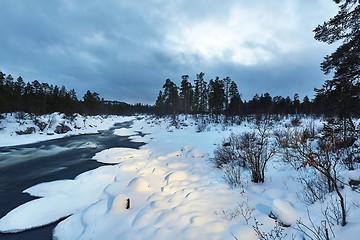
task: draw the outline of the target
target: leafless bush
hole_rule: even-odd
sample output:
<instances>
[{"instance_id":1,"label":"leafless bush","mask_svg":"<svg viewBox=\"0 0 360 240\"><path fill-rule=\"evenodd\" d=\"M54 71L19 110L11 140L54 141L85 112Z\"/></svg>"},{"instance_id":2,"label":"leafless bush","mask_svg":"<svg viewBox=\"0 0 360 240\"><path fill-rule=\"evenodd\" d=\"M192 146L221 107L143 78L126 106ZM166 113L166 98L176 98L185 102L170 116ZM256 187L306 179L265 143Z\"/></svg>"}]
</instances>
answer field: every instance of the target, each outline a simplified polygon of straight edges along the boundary
<instances>
[{"instance_id":1,"label":"leafless bush","mask_svg":"<svg viewBox=\"0 0 360 240\"><path fill-rule=\"evenodd\" d=\"M247 132L243 133L240 137L239 148L239 158L246 162L246 165L249 169L251 173L253 183L265 182L265 171L266 165L271 158L275 155L275 149L269 149L270 146L269 141L269 133L267 127L259 127L256 132L251 133Z\"/></svg>"},{"instance_id":2,"label":"leafless bush","mask_svg":"<svg viewBox=\"0 0 360 240\"><path fill-rule=\"evenodd\" d=\"M317 133L313 121L310 124L302 128L298 127L291 128L289 127L283 130L278 130L274 132L274 135L279 152L282 153L282 158L285 163L288 163L297 170L300 169L303 163L303 156L299 155L297 149L293 145L298 141L306 140L306 141L315 139Z\"/></svg>"},{"instance_id":3,"label":"leafless bush","mask_svg":"<svg viewBox=\"0 0 360 240\"><path fill-rule=\"evenodd\" d=\"M305 126L304 131L304 135L308 138L315 138L317 133L318 133L318 129L316 129L314 120L312 120L306 125Z\"/></svg>"},{"instance_id":4,"label":"leafless bush","mask_svg":"<svg viewBox=\"0 0 360 240\"><path fill-rule=\"evenodd\" d=\"M294 149L291 146L294 136L294 135L298 135L298 130L296 129L292 129L288 128L284 130L278 130L274 132L274 135L278 149L282 154L282 160L286 163L290 164L291 166L297 170L301 167L301 160L297 157L298 155L294 153Z\"/></svg>"},{"instance_id":5,"label":"leafless bush","mask_svg":"<svg viewBox=\"0 0 360 240\"><path fill-rule=\"evenodd\" d=\"M235 187L241 185L241 175L242 169L240 165L235 162L231 162L222 166L222 168L224 172L224 176L223 177L224 179L230 186Z\"/></svg>"},{"instance_id":6,"label":"leafless bush","mask_svg":"<svg viewBox=\"0 0 360 240\"><path fill-rule=\"evenodd\" d=\"M217 168L221 168L225 165L231 163L231 167L232 166L240 164L243 167L245 167L245 162L243 161L239 164L240 159L239 158L239 149L240 135L237 135L233 133L229 136L229 137L224 139L220 145L215 149L213 162Z\"/></svg>"},{"instance_id":7,"label":"leafless bush","mask_svg":"<svg viewBox=\"0 0 360 240\"><path fill-rule=\"evenodd\" d=\"M297 178L300 183L301 183L303 187L301 191L300 190L299 198L304 202L307 204L312 204L316 202L317 201L323 201L328 193L329 193L329 187L327 186L327 182L323 175L319 173L312 169L307 169L306 171L302 171L302 174Z\"/></svg>"},{"instance_id":8,"label":"leafless bush","mask_svg":"<svg viewBox=\"0 0 360 240\"><path fill-rule=\"evenodd\" d=\"M349 170L354 170L356 164L359 159L360 147L357 143L357 139L359 138L359 130L357 130L352 120L350 119L342 119L334 118L328 120L323 129L322 134L331 140L333 144L336 149L337 157L344 166Z\"/></svg>"},{"instance_id":9,"label":"leafless bush","mask_svg":"<svg viewBox=\"0 0 360 240\"><path fill-rule=\"evenodd\" d=\"M276 224L273 229L269 232L267 232L261 231L260 227L264 224L260 223L254 217L255 225L253 225L253 228L257 237L260 239L258 240L279 240L284 239L287 235L288 234L284 233L284 228L279 225L277 221L275 222Z\"/></svg>"},{"instance_id":10,"label":"leafless bush","mask_svg":"<svg viewBox=\"0 0 360 240\"><path fill-rule=\"evenodd\" d=\"M291 121L291 125L295 127L298 126L302 125L301 124L301 120L300 119L296 117L297 118L293 118Z\"/></svg>"},{"instance_id":11,"label":"leafless bush","mask_svg":"<svg viewBox=\"0 0 360 240\"><path fill-rule=\"evenodd\" d=\"M325 208L322 208L322 212L328 223L334 225L341 225L342 215L341 205L338 199L332 195L331 195L330 199L327 203ZM345 210L348 212L348 209Z\"/></svg>"},{"instance_id":12,"label":"leafless bush","mask_svg":"<svg viewBox=\"0 0 360 240\"><path fill-rule=\"evenodd\" d=\"M238 204L239 209L240 213L240 214L243 218L247 225L248 225L249 221L252 216L252 214L255 209L249 206L249 198L245 198L247 199Z\"/></svg>"},{"instance_id":13,"label":"leafless bush","mask_svg":"<svg viewBox=\"0 0 360 240\"><path fill-rule=\"evenodd\" d=\"M255 209L249 206L249 200L250 199L246 198L247 199L239 203L238 204L235 208L229 209L223 209L221 213L224 219L229 221L235 219L240 216L242 217L246 224L247 226L249 223L249 221L252 217L252 213L253 213Z\"/></svg>"},{"instance_id":14,"label":"leafless bush","mask_svg":"<svg viewBox=\"0 0 360 240\"><path fill-rule=\"evenodd\" d=\"M20 112L16 112L15 115L15 117L19 123L23 121L23 119L24 121L26 117L26 113L21 111Z\"/></svg>"},{"instance_id":15,"label":"leafless bush","mask_svg":"<svg viewBox=\"0 0 360 240\"><path fill-rule=\"evenodd\" d=\"M320 225L315 225L310 216L309 210L307 210L308 220L309 220L309 224L304 223L301 219L300 219L296 221L297 227L293 229L300 231L300 232L311 240L330 240L330 237L329 230L334 239L336 237L335 236L330 223L326 220L322 220Z\"/></svg>"},{"instance_id":16,"label":"leafless bush","mask_svg":"<svg viewBox=\"0 0 360 240\"><path fill-rule=\"evenodd\" d=\"M338 167L339 159L337 155L338 153L338 148L332 134L326 135L316 138L310 138L302 131L293 131L291 134L287 143L287 150L283 152L285 157L299 169L308 167L314 170L323 177L329 192L335 191L336 192L340 202L342 213L342 218L341 225L346 226L346 217L345 200L340 190L340 186L338 184Z\"/></svg>"},{"instance_id":17,"label":"leafless bush","mask_svg":"<svg viewBox=\"0 0 360 240\"><path fill-rule=\"evenodd\" d=\"M198 132L202 132L206 131L207 127L208 126L210 122L208 118L202 115L197 116L196 114L195 118L196 124L196 131Z\"/></svg>"},{"instance_id":18,"label":"leafless bush","mask_svg":"<svg viewBox=\"0 0 360 240\"><path fill-rule=\"evenodd\" d=\"M267 162L275 155L275 148L270 149L269 136L269 124L265 123L258 124L255 131L251 132L244 132L240 134L231 134L229 138L225 139L214 152L214 158L213 160L216 167L221 168L226 164L230 164L230 166L239 165L237 166L246 167L250 170L252 181L256 183L265 182L265 170ZM233 171L228 171L229 173L233 173Z\"/></svg>"}]
</instances>

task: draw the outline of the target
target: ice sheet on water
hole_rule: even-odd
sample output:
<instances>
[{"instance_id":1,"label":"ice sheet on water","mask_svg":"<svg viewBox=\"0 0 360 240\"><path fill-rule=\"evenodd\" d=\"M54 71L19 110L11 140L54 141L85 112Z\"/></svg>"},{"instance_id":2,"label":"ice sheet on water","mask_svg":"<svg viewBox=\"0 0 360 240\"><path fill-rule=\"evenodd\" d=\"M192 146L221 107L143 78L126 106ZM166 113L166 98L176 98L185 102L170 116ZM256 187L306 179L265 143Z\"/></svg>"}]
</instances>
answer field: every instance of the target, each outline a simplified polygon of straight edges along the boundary
<instances>
[{"instance_id":1,"label":"ice sheet on water","mask_svg":"<svg viewBox=\"0 0 360 240\"><path fill-rule=\"evenodd\" d=\"M115 129L114 132L115 135L122 136L130 136L138 134L131 129L127 128L118 128L120 129Z\"/></svg>"},{"instance_id":2,"label":"ice sheet on water","mask_svg":"<svg viewBox=\"0 0 360 240\"><path fill-rule=\"evenodd\" d=\"M119 163L128 160L147 159L145 158L149 157L151 152L148 150L135 149L125 148L110 148L112 149L107 149L100 152L96 153L93 159L99 161L97 162L112 164Z\"/></svg>"},{"instance_id":3,"label":"ice sheet on water","mask_svg":"<svg viewBox=\"0 0 360 240\"><path fill-rule=\"evenodd\" d=\"M61 180L38 184L24 191L34 196L42 197L41 198L30 201L14 209L2 218L0 220L0 232L16 232L42 226L56 221L62 218L81 210L98 201L102 198L102 194L106 186L114 180L116 172L116 168L111 166L104 166L79 175L75 180Z\"/></svg>"}]
</instances>

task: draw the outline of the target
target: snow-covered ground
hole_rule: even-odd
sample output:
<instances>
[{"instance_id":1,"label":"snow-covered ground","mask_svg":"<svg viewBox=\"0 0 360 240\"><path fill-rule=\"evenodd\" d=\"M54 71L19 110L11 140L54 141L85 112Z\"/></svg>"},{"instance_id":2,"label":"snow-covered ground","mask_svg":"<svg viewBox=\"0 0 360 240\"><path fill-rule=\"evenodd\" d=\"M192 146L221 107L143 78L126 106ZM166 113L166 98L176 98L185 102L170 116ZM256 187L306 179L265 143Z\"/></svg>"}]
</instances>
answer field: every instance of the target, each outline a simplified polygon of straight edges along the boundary
<instances>
[{"instance_id":1,"label":"snow-covered ground","mask_svg":"<svg viewBox=\"0 0 360 240\"><path fill-rule=\"evenodd\" d=\"M113 126L116 122L123 122L134 119L136 117L108 116L83 116L76 114L70 118L65 116L64 114L54 113L49 115L37 116L33 116L28 114L12 113L5 114L0 117L0 146L9 146L32 143L42 141L73 135L96 133L100 130L106 130ZM57 128L61 132L57 134ZM24 134L27 132L32 134Z\"/></svg>"},{"instance_id":2,"label":"snow-covered ground","mask_svg":"<svg viewBox=\"0 0 360 240\"><path fill-rule=\"evenodd\" d=\"M209 125L204 132L197 132L194 120L179 119L183 122L180 128L172 127L169 120L144 117L140 119L135 119L131 128L116 130L114 134L128 136L134 141L148 143L139 149L113 148L98 152L92 160L110 164L79 175L73 180L63 180L39 184L24 191L39 198L21 205L0 219L0 232L16 232L44 225L64 217L70 216L58 224L54 231L54 238L59 239L242 239L258 239L254 231L254 227L263 233L269 234L276 229L276 221L268 215L275 214L281 222L292 226L281 228L286 237L268 238L262 239L303 239L302 233L296 230L296 220L300 219L310 226L308 211L315 226L320 226L324 218L322 212L325 202L308 205L301 201L301 185L297 180L298 173L290 166L280 161L278 156L272 159L267 168L265 184L254 184L244 175L242 187L230 188L224 180L222 171L213 167L209 160L213 155L213 151L222 140L233 132L238 133L250 129L252 125L246 122L239 126ZM330 234L331 239L358 239L360 219L360 195L347 186L342 191L345 196L349 210L348 224L344 227L334 225ZM356 178L360 177L360 171L348 172L344 170L340 173L345 177L350 174ZM285 120L276 127L281 128L283 123L291 120ZM147 133L140 136L137 132ZM34 140L38 140L36 133Z\"/></svg>"}]
</instances>

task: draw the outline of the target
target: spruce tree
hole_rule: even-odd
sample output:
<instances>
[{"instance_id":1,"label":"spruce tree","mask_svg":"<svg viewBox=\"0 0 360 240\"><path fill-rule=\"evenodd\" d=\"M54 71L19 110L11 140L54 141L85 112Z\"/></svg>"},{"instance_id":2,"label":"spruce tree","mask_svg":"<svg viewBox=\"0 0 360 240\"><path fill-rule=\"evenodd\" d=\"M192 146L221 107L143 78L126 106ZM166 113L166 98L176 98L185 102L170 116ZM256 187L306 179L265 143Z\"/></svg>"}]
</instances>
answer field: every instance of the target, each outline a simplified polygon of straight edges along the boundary
<instances>
[{"instance_id":1,"label":"spruce tree","mask_svg":"<svg viewBox=\"0 0 360 240\"><path fill-rule=\"evenodd\" d=\"M181 108L181 110L184 114L188 114L191 110L191 107L193 95L193 89L191 83L187 80L189 80L189 76L187 75L183 75L182 78L180 89Z\"/></svg>"},{"instance_id":2,"label":"spruce tree","mask_svg":"<svg viewBox=\"0 0 360 240\"><path fill-rule=\"evenodd\" d=\"M208 100L208 92L207 83L204 79L205 74L202 72L201 72L195 76L198 77L194 81L195 86L194 87L194 92L193 109L195 113L200 113L202 114L207 112L208 104L207 106Z\"/></svg>"},{"instance_id":3,"label":"spruce tree","mask_svg":"<svg viewBox=\"0 0 360 240\"><path fill-rule=\"evenodd\" d=\"M224 86L225 100L225 115L228 116L229 114L229 110L230 94L230 89L232 81L230 77L229 78L228 76L223 79Z\"/></svg>"},{"instance_id":4,"label":"spruce tree","mask_svg":"<svg viewBox=\"0 0 360 240\"><path fill-rule=\"evenodd\" d=\"M178 89L175 83L169 79L166 79L166 81L164 85L163 84L164 91L165 107L165 114L174 114L178 113L179 107L179 100Z\"/></svg>"},{"instance_id":5,"label":"spruce tree","mask_svg":"<svg viewBox=\"0 0 360 240\"><path fill-rule=\"evenodd\" d=\"M155 104L155 114L159 116L161 116L165 114L165 101L164 96L162 91L160 90L156 101Z\"/></svg>"},{"instance_id":6,"label":"spruce tree","mask_svg":"<svg viewBox=\"0 0 360 240\"><path fill-rule=\"evenodd\" d=\"M225 98L224 83L223 81L218 78L217 76L215 80L210 80L208 90L209 88L208 101L209 99L209 104L208 104L210 112L216 116L216 120L218 120L218 115L221 114L224 109Z\"/></svg>"},{"instance_id":7,"label":"spruce tree","mask_svg":"<svg viewBox=\"0 0 360 240\"><path fill-rule=\"evenodd\" d=\"M228 114L231 116L239 115L240 113L240 108L242 103L240 94L239 93L237 85L234 81L231 81L229 89L229 99Z\"/></svg>"},{"instance_id":8,"label":"spruce tree","mask_svg":"<svg viewBox=\"0 0 360 240\"><path fill-rule=\"evenodd\" d=\"M360 0L334 0L335 3L339 5L340 10L334 17L315 28L315 39L330 44L341 41L341 45L330 55L325 56L324 60L321 64L322 71L326 74L334 73L332 79L326 81L321 89L317 89L317 95L324 95L321 98L331 102L334 111L342 122L343 128L344 140L346 140L348 134L349 128L355 128L351 116L358 114L359 110L358 106L360 102L360 43Z\"/></svg>"}]
</instances>

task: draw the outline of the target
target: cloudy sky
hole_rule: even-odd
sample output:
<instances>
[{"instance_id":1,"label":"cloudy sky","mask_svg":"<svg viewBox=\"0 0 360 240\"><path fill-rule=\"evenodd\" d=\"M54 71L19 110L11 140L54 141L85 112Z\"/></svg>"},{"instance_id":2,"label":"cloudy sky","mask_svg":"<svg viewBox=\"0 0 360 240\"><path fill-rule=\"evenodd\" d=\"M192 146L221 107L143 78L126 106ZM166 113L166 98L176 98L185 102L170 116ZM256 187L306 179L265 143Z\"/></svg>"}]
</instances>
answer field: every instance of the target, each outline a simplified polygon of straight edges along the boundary
<instances>
[{"instance_id":1,"label":"cloudy sky","mask_svg":"<svg viewBox=\"0 0 360 240\"><path fill-rule=\"evenodd\" d=\"M325 79L331 77L323 75L319 68L320 63L325 55L333 51L334 47L314 40L312 29L336 14L337 6L330 0L153 0L88 0L84 1L66 0L34 0L28 1L0 0L0 71L12 74L15 78L20 75L27 81L37 80L76 89L79 100L87 90L96 91L105 99L125 101L131 103L139 102L153 104L160 89L168 77L179 85L183 74L188 74L191 80L195 79L197 73L204 72L207 81L218 76L222 78L228 76L237 82L239 90L245 100L251 99L255 94L268 92L272 95L291 96L298 92L301 98L307 94L312 99L314 87L320 87Z\"/></svg>"}]
</instances>

